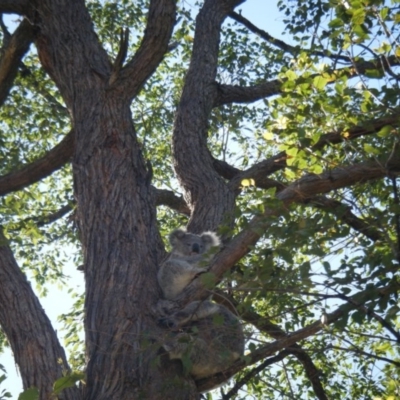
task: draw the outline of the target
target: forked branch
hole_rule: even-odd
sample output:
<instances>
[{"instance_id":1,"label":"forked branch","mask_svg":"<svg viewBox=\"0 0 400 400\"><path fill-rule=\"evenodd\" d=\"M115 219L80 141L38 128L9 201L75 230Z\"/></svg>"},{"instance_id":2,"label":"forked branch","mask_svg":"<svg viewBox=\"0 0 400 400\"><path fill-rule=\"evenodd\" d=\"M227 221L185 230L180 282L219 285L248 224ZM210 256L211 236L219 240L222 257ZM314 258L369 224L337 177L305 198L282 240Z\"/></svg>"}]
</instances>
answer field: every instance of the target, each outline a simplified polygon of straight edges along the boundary
<instances>
[{"instance_id":1,"label":"forked branch","mask_svg":"<svg viewBox=\"0 0 400 400\"><path fill-rule=\"evenodd\" d=\"M229 377L240 371L246 366L254 364L271 356L275 353L284 349L289 348L295 343L314 335L325 327L341 318L358 307L357 304L362 304L373 297L378 298L396 293L400 288L400 283L395 282L383 288L376 288L374 292L369 288L350 297L353 302L348 302L340 306L334 311L326 315L326 325L323 325L319 319L303 328L291 333L280 339L261 347L246 356L247 360L242 360L238 361L227 370L222 373L217 374L211 377L197 382L197 386L199 390L203 391L222 383Z\"/></svg>"},{"instance_id":2,"label":"forked branch","mask_svg":"<svg viewBox=\"0 0 400 400\"><path fill-rule=\"evenodd\" d=\"M3 104L9 93L12 86L22 59L29 49L30 46L34 39L34 27L25 19L20 24L13 34L10 37L8 41L3 48L0 60L0 106Z\"/></svg>"},{"instance_id":3,"label":"forked branch","mask_svg":"<svg viewBox=\"0 0 400 400\"><path fill-rule=\"evenodd\" d=\"M313 197L318 194L326 193L332 190L350 186L356 184L393 175L400 175L400 157L392 157L381 161L371 161L360 164L337 168L319 175L311 174L304 177L295 182L277 194L276 198L280 201L280 206L265 211L263 215L255 216L249 223L248 228L244 230L232 239L220 253L216 257L210 268L210 272L214 273L217 281L234 265L245 255L250 251L251 246L254 246L260 238L268 229L272 220L283 213L292 204L296 202L302 202ZM184 291L177 299L177 303L182 306L195 299L204 295L204 289L199 279L195 279Z\"/></svg>"},{"instance_id":4,"label":"forked branch","mask_svg":"<svg viewBox=\"0 0 400 400\"><path fill-rule=\"evenodd\" d=\"M326 400L328 399L320 379L320 372L308 354L299 344L295 343L284 351L286 355L292 354L303 365L305 373L313 387L316 397L320 400ZM280 328L277 324L272 323L267 317L263 317L252 310L246 309L240 313L240 318L244 321L252 325L265 334L277 340L287 336L284 330ZM216 300L221 299L226 301L235 307L239 307L239 303L234 298L224 293L219 295ZM240 382L246 381L247 374L244 379L236 384L235 384L234 388L240 388ZM253 376L258 367L257 367L248 374Z\"/></svg>"},{"instance_id":5,"label":"forked branch","mask_svg":"<svg viewBox=\"0 0 400 400\"><path fill-rule=\"evenodd\" d=\"M111 82L112 86L128 98L134 98L160 63L168 50L168 46L172 33L176 17L176 2L173 0L151 0L147 20L147 24L143 38L140 46L133 58L119 71L114 69L114 74ZM126 46L128 37L126 35L121 42L121 47Z\"/></svg>"},{"instance_id":6,"label":"forked branch","mask_svg":"<svg viewBox=\"0 0 400 400\"><path fill-rule=\"evenodd\" d=\"M218 93L214 100L213 106L216 107L226 104L237 103L250 103L277 95L282 92L281 88L286 79L274 79L267 82L255 85L246 86L232 85L228 85L216 83ZM364 60L355 62L350 66L339 69L325 71L331 75L331 79L335 75L339 76L346 76L352 78L360 75L364 75L370 70L389 73L392 67L400 65L400 60L394 56L390 56L384 59ZM310 76L309 78L320 76L319 72ZM332 79L329 84L335 83L335 79Z\"/></svg>"}]
</instances>

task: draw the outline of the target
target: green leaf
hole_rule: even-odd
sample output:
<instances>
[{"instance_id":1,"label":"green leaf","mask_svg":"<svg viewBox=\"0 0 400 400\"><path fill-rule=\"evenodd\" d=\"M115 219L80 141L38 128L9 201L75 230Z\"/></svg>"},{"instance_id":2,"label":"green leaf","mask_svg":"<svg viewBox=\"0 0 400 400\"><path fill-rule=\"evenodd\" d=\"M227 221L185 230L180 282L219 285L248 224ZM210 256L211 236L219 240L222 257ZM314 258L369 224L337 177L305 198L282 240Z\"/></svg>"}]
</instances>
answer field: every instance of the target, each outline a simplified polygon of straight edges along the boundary
<instances>
[{"instance_id":1,"label":"green leaf","mask_svg":"<svg viewBox=\"0 0 400 400\"><path fill-rule=\"evenodd\" d=\"M255 181L252 179L244 179L241 181L241 185L244 187L255 186Z\"/></svg>"},{"instance_id":2,"label":"green leaf","mask_svg":"<svg viewBox=\"0 0 400 400\"><path fill-rule=\"evenodd\" d=\"M84 379L85 375L84 373L78 372L72 372L72 373L60 378L56 380L53 386L53 392L56 396L57 395L63 390L67 388L75 386L76 383L81 380Z\"/></svg>"},{"instance_id":3,"label":"green leaf","mask_svg":"<svg viewBox=\"0 0 400 400\"><path fill-rule=\"evenodd\" d=\"M325 89L324 88L328 82L329 81L321 76L318 76L313 79L313 83L314 87L315 87L319 90Z\"/></svg>"},{"instance_id":4,"label":"green leaf","mask_svg":"<svg viewBox=\"0 0 400 400\"><path fill-rule=\"evenodd\" d=\"M33 387L34 388L30 388L24 391L19 395L18 400L38 400L39 398L39 391L37 388Z\"/></svg>"},{"instance_id":5,"label":"green leaf","mask_svg":"<svg viewBox=\"0 0 400 400\"><path fill-rule=\"evenodd\" d=\"M387 7L383 7L380 11L380 15L383 21L384 20L385 20L389 12L389 8Z\"/></svg>"},{"instance_id":6,"label":"green leaf","mask_svg":"<svg viewBox=\"0 0 400 400\"><path fill-rule=\"evenodd\" d=\"M301 265L300 266L300 275L302 279L302 280L307 279L308 279L310 273L310 269L311 267L309 262L306 262Z\"/></svg>"},{"instance_id":7,"label":"green leaf","mask_svg":"<svg viewBox=\"0 0 400 400\"><path fill-rule=\"evenodd\" d=\"M289 81L293 81L297 79L297 75L294 71L290 70L289 70L287 71L286 71L285 75Z\"/></svg>"},{"instance_id":8,"label":"green leaf","mask_svg":"<svg viewBox=\"0 0 400 400\"><path fill-rule=\"evenodd\" d=\"M336 28L344 26L344 23L342 19L340 18L336 18L332 20L331 20L328 25L331 28Z\"/></svg>"},{"instance_id":9,"label":"green leaf","mask_svg":"<svg viewBox=\"0 0 400 400\"><path fill-rule=\"evenodd\" d=\"M392 132L393 128L391 125L387 125L383 127L382 127L377 134L380 137L385 137L389 135Z\"/></svg>"},{"instance_id":10,"label":"green leaf","mask_svg":"<svg viewBox=\"0 0 400 400\"><path fill-rule=\"evenodd\" d=\"M296 157L297 154L299 150L297 147L291 147L286 150L286 154L291 157Z\"/></svg>"},{"instance_id":11,"label":"green leaf","mask_svg":"<svg viewBox=\"0 0 400 400\"><path fill-rule=\"evenodd\" d=\"M346 327L348 319L348 314L346 313L334 323L335 328L339 330L340 331L344 329Z\"/></svg>"},{"instance_id":12,"label":"green leaf","mask_svg":"<svg viewBox=\"0 0 400 400\"><path fill-rule=\"evenodd\" d=\"M361 311L355 311L351 316L353 321L361 325L363 322L365 318L365 313Z\"/></svg>"},{"instance_id":13,"label":"green leaf","mask_svg":"<svg viewBox=\"0 0 400 400\"><path fill-rule=\"evenodd\" d=\"M367 143L366 142L363 146L364 150L367 154L378 155L380 154L380 151L373 146Z\"/></svg>"},{"instance_id":14,"label":"green leaf","mask_svg":"<svg viewBox=\"0 0 400 400\"><path fill-rule=\"evenodd\" d=\"M359 9L353 11L352 20L353 23L357 25L360 25L364 23L366 14L365 11L365 9L360 7Z\"/></svg>"},{"instance_id":15,"label":"green leaf","mask_svg":"<svg viewBox=\"0 0 400 400\"><path fill-rule=\"evenodd\" d=\"M211 289L215 286L216 282L216 278L215 274L210 272L206 272L206 273L200 275L201 281L204 285L206 288Z\"/></svg>"},{"instance_id":16,"label":"green leaf","mask_svg":"<svg viewBox=\"0 0 400 400\"><path fill-rule=\"evenodd\" d=\"M273 134L273 133L268 131L263 134L264 139L268 140L272 140L274 135Z\"/></svg>"}]
</instances>

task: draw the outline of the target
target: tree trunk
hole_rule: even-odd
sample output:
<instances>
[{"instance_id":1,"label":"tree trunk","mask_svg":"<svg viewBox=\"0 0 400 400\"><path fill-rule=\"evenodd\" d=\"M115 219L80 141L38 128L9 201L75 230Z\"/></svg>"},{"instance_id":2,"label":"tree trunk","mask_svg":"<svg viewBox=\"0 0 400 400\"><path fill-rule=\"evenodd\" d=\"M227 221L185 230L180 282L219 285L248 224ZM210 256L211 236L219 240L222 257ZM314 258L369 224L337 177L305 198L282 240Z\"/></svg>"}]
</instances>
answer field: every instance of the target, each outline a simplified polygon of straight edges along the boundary
<instances>
[{"instance_id":1,"label":"tree trunk","mask_svg":"<svg viewBox=\"0 0 400 400\"><path fill-rule=\"evenodd\" d=\"M37 45L42 63L57 84L72 114L75 137L75 153L73 159L74 186L77 203L77 221L83 248L86 286L85 315L86 348L88 363L84 399L121 399L144 398L183 399L198 398L192 380L180 390L170 385L176 373L182 375L178 363L171 363L159 354L164 333L158 326L152 310L160 296L156 278L157 268L164 254L162 242L157 229L155 204L150 186L151 176L145 165L135 133L130 112L131 97L140 89L142 82L154 69L166 51L174 16L174 7L171 1L153 1L149 13L148 31L158 28L160 33L152 47L138 52L147 63L140 69L140 57L134 59L131 66L138 76L127 76L129 66L118 75L95 36L83 2L75 1L64 6L61 2L48 2L51 13L42 4L38 5L41 22L43 26L38 36ZM154 21L164 13L170 18L159 26ZM125 87L121 83L122 78L126 80Z\"/></svg>"},{"instance_id":2,"label":"tree trunk","mask_svg":"<svg viewBox=\"0 0 400 400\"><path fill-rule=\"evenodd\" d=\"M160 368L154 361L158 358L163 331L158 327L152 311L160 296L156 278L158 266L164 254L162 243L156 226L156 211L150 183L151 178L147 170L136 139L128 103L106 94L93 108L96 118L83 120L75 125L76 135L76 149L73 165L76 197L78 206L77 212L85 262L86 298L85 304L86 314L85 327L88 362L86 399L133 398L144 396L149 399L166 398L178 398L175 388L165 386L164 382L173 381L173 375L166 379L165 372L169 376L170 369ZM189 398L186 392L182 398Z\"/></svg>"},{"instance_id":3,"label":"tree trunk","mask_svg":"<svg viewBox=\"0 0 400 400\"><path fill-rule=\"evenodd\" d=\"M0 292L0 321L3 330L9 340L16 362L19 366L24 388L36 387L40 389L40 400L45 400L50 398L54 382L69 370L64 351L60 344L48 318L45 313L26 278L18 266L3 234L0 229L0 280L2 288ZM68 389L63 391L59 398L65 400L78 399L78 389Z\"/></svg>"},{"instance_id":4,"label":"tree trunk","mask_svg":"<svg viewBox=\"0 0 400 400\"><path fill-rule=\"evenodd\" d=\"M166 254L157 227L154 193L150 186L151 172L142 156L133 125L130 109L131 101L160 62L167 49L175 18L175 0L151 0L147 26L141 46L135 56L124 66L111 63L106 53L99 43L83 1L44 0L36 3L26 12L38 28L36 44L41 63L57 85L71 115L74 133L73 177L77 206L76 219L83 248L86 288L85 313L86 350L88 363L86 384L83 388L83 398L88 400L115 399L199 399L193 379L183 376L180 361L171 362L162 351L162 344L167 332L158 326L154 308L161 295L156 279L158 266ZM204 84L193 86L193 73L189 73L177 121L174 138L178 174L186 190L192 211L191 228L198 231L216 228L234 205L233 193L214 170L206 143L207 122L216 93L212 86L215 78L220 25L227 14L239 1L208 1L198 23L201 38L209 27L213 34L210 46L195 52L194 59L209 51L204 67ZM17 357L26 387L32 384L48 393L61 367L52 374L47 375L45 384L29 370L30 363ZM187 176L183 171L185 164L181 152L191 164L198 156L203 157L204 170L187 169ZM191 108L202 95L204 102L197 115ZM54 353L61 352L53 331ZM79 398L77 391L71 391L71 398ZM193 140L199 141L199 149L194 145ZM202 90L190 94L197 86Z\"/></svg>"}]
</instances>

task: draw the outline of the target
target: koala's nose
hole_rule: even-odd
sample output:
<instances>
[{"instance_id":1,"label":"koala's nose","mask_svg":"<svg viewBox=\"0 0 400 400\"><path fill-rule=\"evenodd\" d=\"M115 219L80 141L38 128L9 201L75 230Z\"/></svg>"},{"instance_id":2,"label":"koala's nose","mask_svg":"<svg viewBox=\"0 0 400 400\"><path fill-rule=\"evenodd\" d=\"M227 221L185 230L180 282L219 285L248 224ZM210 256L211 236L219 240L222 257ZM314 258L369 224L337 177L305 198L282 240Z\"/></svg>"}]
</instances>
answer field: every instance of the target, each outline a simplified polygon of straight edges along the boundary
<instances>
[{"instance_id":1,"label":"koala's nose","mask_svg":"<svg viewBox=\"0 0 400 400\"><path fill-rule=\"evenodd\" d=\"M200 252L200 248L199 244L195 243L192 245L192 252L198 253Z\"/></svg>"}]
</instances>

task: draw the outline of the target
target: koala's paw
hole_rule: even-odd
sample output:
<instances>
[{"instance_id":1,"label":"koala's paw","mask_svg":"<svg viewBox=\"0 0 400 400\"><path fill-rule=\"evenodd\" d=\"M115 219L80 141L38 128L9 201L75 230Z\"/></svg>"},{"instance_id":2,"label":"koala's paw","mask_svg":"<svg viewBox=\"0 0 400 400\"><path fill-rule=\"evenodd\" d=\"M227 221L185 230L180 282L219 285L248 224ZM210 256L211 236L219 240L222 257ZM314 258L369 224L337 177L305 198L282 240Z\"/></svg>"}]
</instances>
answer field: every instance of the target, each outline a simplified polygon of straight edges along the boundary
<instances>
[{"instance_id":1,"label":"koala's paw","mask_svg":"<svg viewBox=\"0 0 400 400\"><path fill-rule=\"evenodd\" d=\"M158 315L165 316L169 315L176 311L177 307L176 303L172 301L163 299L160 299L157 304L156 308Z\"/></svg>"},{"instance_id":2,"label":"koala's paw","mask_svg":"<svg viewBox=\"0 0 400 400\"><path fill-rule=\"evenodd\" d=\"M168 328L173 329L178 327L176 321L173 319L169 317L163 317L158 319L158 324L164 327Z\"/></svg>"}]
</instances>

